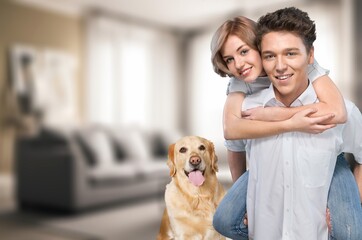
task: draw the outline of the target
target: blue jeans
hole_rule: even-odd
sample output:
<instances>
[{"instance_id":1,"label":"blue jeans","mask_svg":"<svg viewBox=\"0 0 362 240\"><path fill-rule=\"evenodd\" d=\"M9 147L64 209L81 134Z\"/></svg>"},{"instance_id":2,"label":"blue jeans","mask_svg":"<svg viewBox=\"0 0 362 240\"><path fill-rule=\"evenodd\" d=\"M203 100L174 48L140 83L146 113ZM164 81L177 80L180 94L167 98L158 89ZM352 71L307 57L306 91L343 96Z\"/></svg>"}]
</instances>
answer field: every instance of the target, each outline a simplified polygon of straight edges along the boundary
<instances>
[{"instance_id":1,"label":"blue jeans","mask_svg":"<svg viewBox=\"0 0 362 240\"><path fill-rule=\"evenodd\" d=\"M362 209L359 195L359 191L352 172L347 161L344 159L343 155L339 155L337 159L336 165L329 192L328 201L328 207L330 212L332 227L330 239L343 240L362 240Z\"/></svg>"},{"instance_id":2,"label":"blue jeans","mask_svg":"<svg viewBox=\"0 0 362 240\"><path fill-rule=\"evenodd\" d=\"M362 240L362 210L357 186L353 175L347 162L341 153L338 157L329 192L328 201L328 207L330 210L332 229L330 239L335 240ZM243 221L246 210L246 200L248 177L248 170L233 184L219 205L215 213L213 220L213 227L221 234L232 239L248 240L248 230Z\"/></svg>"}]
</instances>

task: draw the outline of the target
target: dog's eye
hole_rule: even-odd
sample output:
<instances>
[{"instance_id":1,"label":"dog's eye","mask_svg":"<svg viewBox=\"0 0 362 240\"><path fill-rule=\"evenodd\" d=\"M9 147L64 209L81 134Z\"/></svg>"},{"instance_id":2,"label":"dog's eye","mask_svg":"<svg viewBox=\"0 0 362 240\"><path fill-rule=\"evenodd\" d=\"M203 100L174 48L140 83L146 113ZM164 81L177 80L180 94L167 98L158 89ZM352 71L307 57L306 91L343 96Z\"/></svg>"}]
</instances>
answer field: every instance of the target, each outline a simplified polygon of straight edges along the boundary
<instances>
[{"instance_id":1,"label":"dog's eye","mask_svg":"<svg viewBox=\"0 0 362 240\"><path fill-rule=\"evenodd\" d=\"M199 148L199 150L203 151L204 149L205 151L205 146L204 145L200 145Z\"/></svg>"},{"instance_id":2,"label":"dog's eye","mask_svg":"<svg viewBox=\"0 0 362 240\"><path fill-rule=\"evenodd\" d=\"M185 153L187 150L187 148L183 147L181 148L180 148L179 152L181 153Z\"/></svg>"}]
</instances>

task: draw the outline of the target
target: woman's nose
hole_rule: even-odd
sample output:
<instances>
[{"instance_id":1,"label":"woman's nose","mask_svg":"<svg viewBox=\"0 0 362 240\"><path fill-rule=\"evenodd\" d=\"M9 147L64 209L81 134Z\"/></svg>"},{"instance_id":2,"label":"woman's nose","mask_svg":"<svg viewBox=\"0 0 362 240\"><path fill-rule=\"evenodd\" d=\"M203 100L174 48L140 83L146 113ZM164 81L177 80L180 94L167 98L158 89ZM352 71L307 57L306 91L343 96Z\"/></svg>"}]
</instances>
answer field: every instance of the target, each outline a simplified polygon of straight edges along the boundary
<instances>
[{"instance_id":1,"label":"woman's nose","mask_svg":"<svg viewBox=\"0 0 362 240\"><path fill-rule=\"evenodd\" d=\"M239 57L235 58L235 65L236 69L242 69L242 68L245 64L245 62L243 58L242 57Z\"/></svg>"}]
</instances>

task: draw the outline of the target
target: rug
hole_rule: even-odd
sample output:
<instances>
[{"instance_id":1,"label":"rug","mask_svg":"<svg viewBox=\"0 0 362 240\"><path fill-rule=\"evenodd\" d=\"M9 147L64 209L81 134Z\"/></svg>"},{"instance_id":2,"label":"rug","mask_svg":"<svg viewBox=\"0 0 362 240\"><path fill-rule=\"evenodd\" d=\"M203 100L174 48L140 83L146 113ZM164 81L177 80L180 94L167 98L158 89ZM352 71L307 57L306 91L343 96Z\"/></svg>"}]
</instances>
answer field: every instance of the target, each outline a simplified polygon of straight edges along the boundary
<instances>
[{"instance_id":1,"label":"rug","mask_svg":"<svg viewBox=\"0 0 362 240\"><path fill-rule=\"evenodd\" d=\"M95 210L83 212L79 214L65 215L60 215L38 212L30 212L14 211L0 214L0 239L19 240L79 240L152 240L156 238L161 220L164 207L163 199L157 199L152 199L103 208Z\"/></svg>"}]
</instances>

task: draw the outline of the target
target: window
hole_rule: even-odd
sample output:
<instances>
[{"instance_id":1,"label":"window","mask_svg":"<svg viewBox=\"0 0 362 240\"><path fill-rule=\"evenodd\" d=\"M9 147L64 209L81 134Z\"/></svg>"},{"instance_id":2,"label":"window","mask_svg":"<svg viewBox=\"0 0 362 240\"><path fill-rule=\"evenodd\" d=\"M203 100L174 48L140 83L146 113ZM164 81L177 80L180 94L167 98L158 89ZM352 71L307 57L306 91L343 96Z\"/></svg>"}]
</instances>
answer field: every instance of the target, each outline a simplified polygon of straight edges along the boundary
<instances>
[{"instance_id":1,"label":"window","mask_svg":"<svg viewBox=\"0 0 362 240\"><path fill-rule=\"evenodd\" d=\"M177 129L177 83L178 79L177 68L177 39L171 33L113 20L103 17L90 17L87 26L88 42L86 58L88 62L86 82L86 121L93 123L100 123L116 125L137 125L144 128L156 128Z\"/></svg>"}]
</instances>

